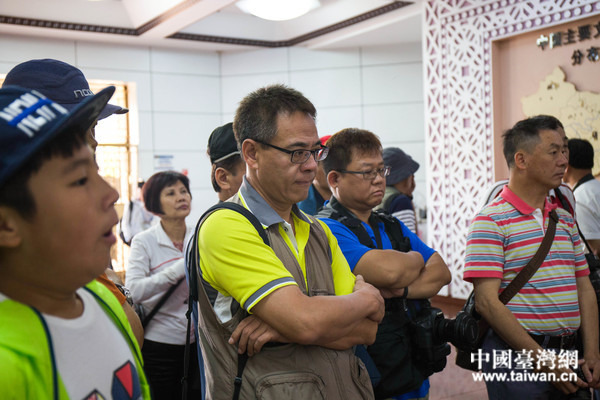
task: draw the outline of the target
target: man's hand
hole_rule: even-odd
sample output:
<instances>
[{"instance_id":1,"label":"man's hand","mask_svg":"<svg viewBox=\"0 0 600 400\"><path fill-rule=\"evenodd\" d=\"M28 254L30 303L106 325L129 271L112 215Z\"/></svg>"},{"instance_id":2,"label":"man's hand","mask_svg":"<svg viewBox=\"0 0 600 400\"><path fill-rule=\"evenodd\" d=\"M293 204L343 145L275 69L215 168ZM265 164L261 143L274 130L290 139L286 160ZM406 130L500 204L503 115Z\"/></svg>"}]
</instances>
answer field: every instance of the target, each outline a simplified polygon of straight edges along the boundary
<instances>
[{"instance_id":1,"label":"man's hand","mask_svg":"<svg viewBox=\"0 0 600 400\"><path fill-rule=\"evenodd\" d=\"M256 316L252 315L242 320L232 334L229 340L229 344L238 344L238 353L241 354L247 352L249 356L259 353L264 345L269 342L273 342L288 343L289 341L273 328Z\"/></svg>"},{"instance_id":2,"label":"man's hand","mask_svg":"<svg viewBox=\"0 0 600 400\"><path fill-rule=\"evenodd\" d=\"M583 373L588 385L596 389L600 389L600 359L597 357L587 357L581 360L581 365L580 367Z\"/></svg>"},{"instance_id":3,"label":"man's hand","mask_svg":"<svg viewBox=\"0 0 600 400\"><path fill-rule=\"evenodd\" d=\"M579 387L587 387L587 384L582 380L578 377L576 382L568 380L561 380L561 377L569 377L573 373L572 369L564 367L557 367L558 362L555 356L555 363L549 363L541 366L538 372L544 373L547 377L548 380L552 379L552 384L559 390L563 393L568 394L575 393Z\"/></svg>"},{"instance_id":4,"label":"man's hand","mask_svg":"<svg viewBox=\"0 0 600 400\"><path fill-rule=\"evenodd\" d=\"M357 275L355 285L353 291L354 293L359 292L367 296L376 303L376 310L368 316L368 318L378 323L380 323L384 316L385 312L384 306L385 306L383 297L381 295L378 289L371 285L365 282L364 278L360 275Z\"/></svg>"}]
</instances>

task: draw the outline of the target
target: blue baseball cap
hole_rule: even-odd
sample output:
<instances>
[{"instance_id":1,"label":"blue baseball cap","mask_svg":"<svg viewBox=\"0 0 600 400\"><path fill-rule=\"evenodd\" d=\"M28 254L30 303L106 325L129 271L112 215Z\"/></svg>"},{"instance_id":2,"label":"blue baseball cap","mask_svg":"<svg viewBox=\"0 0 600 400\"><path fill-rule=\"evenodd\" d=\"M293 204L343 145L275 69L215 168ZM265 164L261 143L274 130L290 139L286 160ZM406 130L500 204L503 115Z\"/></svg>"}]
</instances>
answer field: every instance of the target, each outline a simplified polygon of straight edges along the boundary
<instances>
[{"instance_id":1,"label":"blue baseball cap","mask_svg":"<svg viewBox=\"0 0 600 400\"><path fill-rule=\"evenodd\" d=\"M67 63L53 59L33 59L17 65L6 75L3 86L14 85L36 90L48 98L61 105L68 110L71 110L85 99L93 94L85 77L81 70ZM98 117L98 119L102 119L114 114L123 114L128 112L129 109L114 105L107 104Z\"/></svg>"},{"instance_id":2,"label":"blue baseball cap","mask_svg":"<svg viewBox=\"0 0 600 400\"><path fill-rule=\"evenodd\" d=\"M87 96L69 111L61 105L49 99L40 92L15 86L8 86L0 88L0 187L39 150L52 139L61 133L71 129L87 131L95 122L115 90L114 86L109 86L95 95Z\"/></svg>"}]
</instances>

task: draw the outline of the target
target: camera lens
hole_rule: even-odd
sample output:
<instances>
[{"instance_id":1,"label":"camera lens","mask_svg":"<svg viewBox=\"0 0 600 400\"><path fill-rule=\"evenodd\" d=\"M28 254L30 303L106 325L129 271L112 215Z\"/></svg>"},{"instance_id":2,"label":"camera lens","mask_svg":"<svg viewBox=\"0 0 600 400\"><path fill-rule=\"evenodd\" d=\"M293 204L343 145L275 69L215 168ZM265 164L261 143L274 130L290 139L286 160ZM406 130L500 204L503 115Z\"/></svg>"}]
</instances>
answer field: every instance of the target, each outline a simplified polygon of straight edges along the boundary
<instances>
[{"instance_id":1,"label":"camera lens","mask_svg":"<svg viewBox=\"0 0 600 400\"><path fill-rule=\"evenodd\" d=\"M468 314L463 311L459 312L454 320L443 318L437 318L434 325L434 332L436 332L433 339L439 342L450 342L457 348L468 351L472 349L478 337L479 331L477 322Z\"/></svg>"}]
</instances>

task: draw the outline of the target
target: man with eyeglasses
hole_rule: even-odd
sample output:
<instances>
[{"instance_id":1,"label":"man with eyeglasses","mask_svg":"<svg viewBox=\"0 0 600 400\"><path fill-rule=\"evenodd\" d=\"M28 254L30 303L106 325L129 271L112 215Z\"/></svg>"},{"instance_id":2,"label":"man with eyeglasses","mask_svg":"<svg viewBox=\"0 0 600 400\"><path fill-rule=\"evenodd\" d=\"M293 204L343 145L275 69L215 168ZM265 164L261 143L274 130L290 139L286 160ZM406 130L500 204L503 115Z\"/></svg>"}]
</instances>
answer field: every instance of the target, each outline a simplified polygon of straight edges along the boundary
<instances>
[{"instance_id":1,"label":"man with eyeglasses","mask_svg":"<svg viewBox=\"0 0 600 400\"><path fill-rule=\"evenodd\" d=\"M329 153L323 164L333 196L317 217L327 224L337 239L340 247L354 273L362 275L366 281L378 288L386 299L386 315L380 326L375 343L367 349L381 377L380 382L374 382L376 398L413 399L427 398L429 389L427 377L431 372L426 371L417 364L412 348L418 347L412 342L410 329L411 321L421 309L423 303L412 299L427 299L437 294L442 287L450 282L451 276L449 269L439 254L425 244L399 220L384 212L372 212L373 208L380 204L385 193L386 179L390 172L390 167L384 165L382 146L376 135L369 131L355 128L347 128L333 135L327 142Z\"/></svg>"},{"instance_id":2,"label":"man with eyeglasses","mask_svg":"<svg viewBox=\"0 0 600 400\"><path fill-rule=\"evenodd\" d=\"M233 125L235 136L247 167L239 193L229 200L243 206L259 220L260 226L254 227L246 216L228 209L219 209L204 219L198 233L199 265L199 341L204 362L206 385L206 398L217 399L289 398L310 400L325 397L333 399L373 399L373 392L365 367L352 351L353 345L373 343L385 303L377 289L352 273L334 237L325 224L301 212L295 204L304 199L315 176L317 163L327 157L328 149L320 144L315 122L316 109L300 92L282 85L274 85L255 90L242 100L236 112ZM256 229L264 229L270 244L264 243ZM241 354L251 357L245 362Z\"/></svg>"}]
</instances>

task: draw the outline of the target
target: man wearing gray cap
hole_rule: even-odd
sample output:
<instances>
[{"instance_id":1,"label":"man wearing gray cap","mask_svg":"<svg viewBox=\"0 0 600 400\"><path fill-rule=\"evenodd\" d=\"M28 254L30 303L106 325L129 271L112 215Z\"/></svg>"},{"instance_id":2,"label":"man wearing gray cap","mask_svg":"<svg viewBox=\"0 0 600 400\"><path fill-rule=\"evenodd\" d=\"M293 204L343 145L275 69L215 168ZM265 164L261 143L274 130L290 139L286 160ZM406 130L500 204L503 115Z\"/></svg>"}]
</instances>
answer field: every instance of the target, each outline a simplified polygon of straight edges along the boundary
<instances>
[{"instance_id":1,"label":"man wearing gray cap","mask_svg":"<svg viewBox=\"0 0 600 400\"><path fill-rule=\"evenodd\" d=\"M417 233L416 217L412 200L412 194L415 188L414 175L420 165L401 149L396 147L390 147L383 150L383 157L385 165L391 167L390 175L386 179L386 185L385 194L381 205L378 209L382 210L401 220L413 233Z\"/></svg>"}]
</instances>

